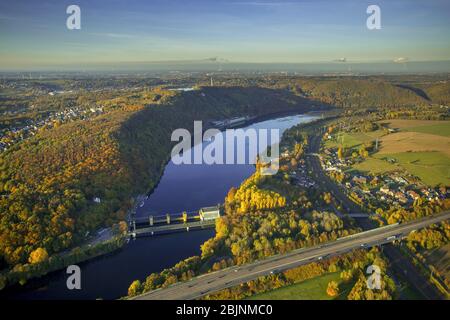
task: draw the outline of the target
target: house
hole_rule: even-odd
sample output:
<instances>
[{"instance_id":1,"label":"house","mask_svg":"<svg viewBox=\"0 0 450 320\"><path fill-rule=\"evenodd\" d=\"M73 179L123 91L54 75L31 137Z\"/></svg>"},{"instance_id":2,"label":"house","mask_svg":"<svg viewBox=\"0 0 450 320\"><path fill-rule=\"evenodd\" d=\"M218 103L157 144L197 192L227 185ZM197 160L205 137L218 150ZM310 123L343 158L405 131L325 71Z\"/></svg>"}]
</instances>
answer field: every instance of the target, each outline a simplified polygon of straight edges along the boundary
<instances>
[{"instance_id":1,"label":"house","mask_svg":"<svg viewBox=\"0 0 450 320\"><path fill-rule=\"evenodd\" d=\"M395 197L399 200L399 202L403 203L407 203L408 201L407 199L402 192L399 191L395 193Z\"/></svg>"},{"instance_id":2,"label":"house","mask_svg":"<svg viewBox=\"0 0 450 320\"><path fill-rule=\"evenodd\" d=\"M389 188L390 187L384 186L380 188L380 192L384 193L385 194L390 194L392 193Z\"/></svg>"},{"instance_id":3,"label":"house","mask_svg":"<svg viewBox=\"0 0 450 320\"><path fill-rule=\"evenodd\" d=\"M419 197L420 199L420 195L415 192L416 191L410 190L406 192L408 193L407 194L414 200L418 199Z\"/></svg>"},{"instance_id":4,"label":"house","mask_svg":"<svg viewBox=\"0 0 450 320\"><path fill-rule=\"evenodd\" d=\"M220 210L219 206L215 206L213 207L208 207L202 208L199 210L199 214L201 221L215 220L216 219L220 217Z\"/></svg>"},{"instance_id":5,"label":"house","mask_svg":"<svg viewBox=\"0 0 450 320\"><path fill-rule=\"evenodd\" d=\"M366 177L361 176L357 177L359 176L354 176L356 177L353 177L352 181L356 183L361 184L363 185L367 183L367 181Z\"/></svg>"},{"instance_id":6,"label":"house","mask_svg":"<svg viewBox=\"0 0 450 320\"><path fill-rule=\"evenodd\" d=\"M337 168L332 166L333 167L328 167L327 166L326 171L332 171L341 172L341 169Z\"/></svg>"},{"instance_id":7,"label":"house","mask_svg":"<svg viewBox=\"0 0 450 320\"><path fill-rule=\"evenodd\" d=\"M399 183L403 184L407 184L408 183L403 177L397 176L393 178L395 179L394 180Z\"/></svg>"},{"instance_id":8,"label":"house","mask_svg":"<svg viewBox=\"0 0 450 320\"><path fill-rule=\"evenodd\" d=\"M290 155L288 150L284 151L281 155L282 158L288 158L289 156Z\"/></svg>"}]
</instances>

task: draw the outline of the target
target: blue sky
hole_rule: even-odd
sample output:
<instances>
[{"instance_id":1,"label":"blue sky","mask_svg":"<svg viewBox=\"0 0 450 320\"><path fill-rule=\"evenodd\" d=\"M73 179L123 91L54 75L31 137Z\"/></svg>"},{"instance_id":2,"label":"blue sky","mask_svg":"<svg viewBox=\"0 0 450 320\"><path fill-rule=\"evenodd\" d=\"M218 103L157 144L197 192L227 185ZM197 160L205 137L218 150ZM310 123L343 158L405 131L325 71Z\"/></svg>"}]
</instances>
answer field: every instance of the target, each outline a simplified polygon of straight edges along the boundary
<instances>
[{"instance_id":1,"label":"blue sky","mask_svg":"<svg viewBox=\"0 0 450 320\"><path fill-rule=\"evenodd\" d=\"M267 0L99 0L83 1L48 0L36 1L15 0L0 2L0 69L73 64L84 64L179 60L195 60L218 57L234 62L329 62L342 57L355 62L389 60L406 56L410 61L427 60L450 60L450 1L444 0L417 1L413 0L366 1L362 0L329 1L321 0L289 0L285 1ZM371 30L366 29L366 9L369 4L380 5L382 30ZM81 30L67 30L66 25L66 7L72 3L81 7Z\"/></svg>"}]
</instances>

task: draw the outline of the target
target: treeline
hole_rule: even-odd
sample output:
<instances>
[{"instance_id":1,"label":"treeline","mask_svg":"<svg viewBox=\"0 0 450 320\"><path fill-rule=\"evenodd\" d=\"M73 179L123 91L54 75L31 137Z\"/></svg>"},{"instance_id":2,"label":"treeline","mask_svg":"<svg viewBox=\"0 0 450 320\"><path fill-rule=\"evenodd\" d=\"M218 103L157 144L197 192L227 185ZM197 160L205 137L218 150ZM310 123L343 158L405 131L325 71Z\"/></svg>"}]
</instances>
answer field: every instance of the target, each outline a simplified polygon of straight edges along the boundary
<instances>
[{"instance_id":1,"label":"treeline","mask_svg":"<svg viewBox=\"0 0 450 320\"><path fill-rule=\"evenodd\" d=\"M119 249L125 244L126 237L119 235L110 240L93 245L92 246L88 245L74 248L68 252L49 256L44 249L40 248L33 251L31 255L33 263L16 265L13 269L0 273L0 290L17 283L24 285L29 279L43 276L51 272L59 270L73 264L78 264L82 262Z\"/></svg>"},{"instance_id":2,"label":"treeline","mask_svg":"<svg viewBox=\"0 0 450 320\"><path fill-rule=\"evenodd\" d=\"M293 91L303 95L317 99L326 103L346 108L377 107L394 107L420 105L425 105L429 102L409 90L404 89L384 81L373 79L348 79L344 78L336 79L331 79L323 78L319 80L310 79L296 81L292 86Z\"/></svg>"},{"instance_id":3,"label":"treeline","mask_svg":"<svg viewBox=\"0 0 450 320\"><path fill-rule=\"evenodd\" d=\"M407 243L409 248L414 252L439 248L450 242L450 223L447 221L441 222L443 223L433 225L423 229L410 233L407 238Z\"/></svg>"},{"instance_id":4,"label":"treeline","mask_svg":"<svg viewBox=\"0 0 450 320\"><path fill-rule=\"evenodd\" d=\"M337 76L317 77L286 76L276 75L268 75L259 77L239 77L227 78L226 76L216 79L217 83L226 86L255 86L289 90L300 96L311 98L326 103L340 107L355 109L369 109L418 106L422 108L431 104L446 105L450 104L450 83L447 76L398 76L392 77L384 76L367 76L341 77Z\"/></svg>"},{"instance_id":5,"label":"treeline","mask_svg":"<svg viewBox=\"0 0 450 320\"><path fill-rule=\"evenodd\" d=\"M385 210L381 208L376 208L376 213L385 221L389 224L400 223L422 218L430 215L439 213L450 209L450 199L438 199L426 200L418 197L415 201L412 207L408 209L401 207L390 207Z\"/></svg>"},{"instance_id":6,"label":"treeline","mask_svg":"<svg viewBox=\"0 0 450 320\"><path fill-rule=\"evenodd\" d=\"M386 272L387 268L387 264L384 258L375 247L368 252L362 250L358 250L339 256L332 257L324 261L315 262L291 269L275 275L273 274L256 279L242 284L238 286L222 290L204 297L205 300L234 300L243 299L251 296L294 284L329 273L340 272L340 283L334 283L333 292L328 289L326 292L336 298L354 300L391 300L395 298L397 294L395 283ZM367 285L366 268L371 265L377 265L380 269L380 279L379 288L369 288ZM345 293L340 287L350 287L349 292Z\"/></svg>"}]
</instances>

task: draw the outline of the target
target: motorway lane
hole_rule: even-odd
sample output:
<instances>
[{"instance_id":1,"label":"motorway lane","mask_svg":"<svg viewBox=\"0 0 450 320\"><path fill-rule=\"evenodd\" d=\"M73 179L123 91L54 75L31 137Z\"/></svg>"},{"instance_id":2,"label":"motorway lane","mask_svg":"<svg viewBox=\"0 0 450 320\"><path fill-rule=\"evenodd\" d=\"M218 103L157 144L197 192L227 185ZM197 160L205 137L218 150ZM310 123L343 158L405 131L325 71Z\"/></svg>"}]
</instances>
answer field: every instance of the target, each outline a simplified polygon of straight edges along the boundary
<instances>
[{"instance_id":1,"label":"motorway lane","mask_svg":"<svg viewBox=\"0 0 450 320\"><path fill-rule=\"evenodd\" d=\"M377 229L350 237L342 238L338 240L314 247L295 250L287 254L274 256L251 264L226 269L193 278L192 280L175 284L166 288L155 290L133 298L137 300L174 300L195 299L207 294L243 283L271 273L281 271L319 260L350 251L356 248L367 247L388 242L387 237L398 236L404 236L413 230L419 229L431 224L440 222L450 218L450 211L445 213L404 224Z\"/></svg>"}]
</instances>

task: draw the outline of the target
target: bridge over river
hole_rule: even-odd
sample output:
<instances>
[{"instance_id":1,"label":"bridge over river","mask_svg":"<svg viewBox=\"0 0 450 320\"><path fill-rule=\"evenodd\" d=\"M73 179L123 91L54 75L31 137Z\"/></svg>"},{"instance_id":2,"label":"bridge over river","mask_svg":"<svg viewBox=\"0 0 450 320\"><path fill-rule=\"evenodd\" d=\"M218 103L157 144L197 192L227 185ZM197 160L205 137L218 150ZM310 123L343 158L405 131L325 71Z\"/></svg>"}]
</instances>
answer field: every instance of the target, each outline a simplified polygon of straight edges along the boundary
<instances>
[{"instance_id":1,"label":"bridge over river","mask_svg":"<svg viewBox=\"0 0 450 320\"><path fill-rule=\"evenodd\" d=\"M158 234L201 229L212 228L215 226L215 222L220 216L221 208L219 204L218 206L206 207L193 211L186 211L174 214L158 215L157 216L151 215L144 217L134 217L130 222L129 227L130 225L129 235L134 238L141 236L150 236Z\"/></svg>"}]
</instances>

